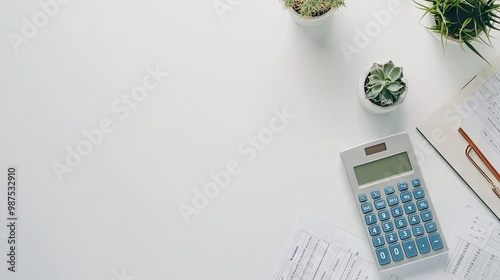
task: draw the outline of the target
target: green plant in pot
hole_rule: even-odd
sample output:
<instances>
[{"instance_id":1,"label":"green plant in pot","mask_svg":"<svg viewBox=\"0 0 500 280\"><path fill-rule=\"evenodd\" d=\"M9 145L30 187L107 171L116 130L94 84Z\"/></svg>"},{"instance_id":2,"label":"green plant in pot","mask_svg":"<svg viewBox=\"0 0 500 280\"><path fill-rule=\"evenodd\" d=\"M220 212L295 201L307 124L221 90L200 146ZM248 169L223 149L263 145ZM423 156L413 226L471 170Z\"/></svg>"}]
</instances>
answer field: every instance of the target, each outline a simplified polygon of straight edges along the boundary
<instances>
[{"instance_id":1,"label":"green plant in pot","mask_svg":"<svg viewBox=\"0 0 500 280\"><path fill-rule=\"evenodd\" d=\"M391 111L401 104L405 98L407 93L407 83L403 73L403 68L395 66L392 61L388 61L386 64L374 63L363 73L360 79L358 94L360 102L367 111L380 114Z\"/></svg>"},{"instance_id":2,"label":"green plant in pot","mask_svg":"<svg viewBox=\"0 0 500 280\"><path fill-rule=\"evenodd\" d=\"M428 3L419 3L413 0L419 8L425 11L423 18L428 14L431 18L431 26L426 27L431 31L440 35L441 40L444 50L448 39L454 40L459 43L461 47L466 46L477 55L487 62L487 61L472 44L474 41L486 44L491 47L490 34L491 29L499 30L495 25L499 23L499 17L497 14L500 9L500 4L495 3L496 0L422 0ZM485 39L480 36L484 34Z\"/></svg>"},{"instance_id":3,"label":"green plant in pot","mask_svg":"<svg viewBox=\"0 0 500 280\"><path fill-rule=\"evenodd\" d=\"M280 0L285 8L289 10L292 17L298 24L305 26L315 26L320 24L324 22L333 11L345 5L345 0Z\"/></svg>"}]
</instances>

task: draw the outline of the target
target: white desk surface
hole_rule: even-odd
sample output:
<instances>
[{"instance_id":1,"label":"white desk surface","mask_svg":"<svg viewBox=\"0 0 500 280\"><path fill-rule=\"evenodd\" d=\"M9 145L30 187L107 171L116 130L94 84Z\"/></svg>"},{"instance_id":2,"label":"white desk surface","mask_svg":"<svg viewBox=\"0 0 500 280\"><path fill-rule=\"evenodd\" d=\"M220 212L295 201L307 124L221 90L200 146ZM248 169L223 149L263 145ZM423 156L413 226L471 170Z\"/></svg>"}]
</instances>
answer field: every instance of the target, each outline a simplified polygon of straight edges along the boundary
<instances>
[{"instance_id":1,"label":"white desk surface","mask_svg":"<svg viewBox=\"0 0 500 280\"><path fill-rule=\"evenodd\" d=\"M363 232L339 155L340 150L377 138L408 130L417 150L424 155L421 166L445 234L450 234L461 210L470 205L485 212L489 211L414 128L487 64L470 52L450 45L444 55L439 41L418 23L422 13L411 1L393 0L399 7L384 27L375 23L374 14L388 8L390 0L376 1L351 0L323 26L311 29L296 25L277 0L219 1L234 6L219 18L211 0L203 1L66 1L51 8L53 17L44 18L39 2L1 1L0 12L2 18L0 48L0 165L3 180L0 195L0 259L6 259L7 249L7 165L18 166L17 216L17 273L8 272L4 260L0 266L0 279L112 279L124 271L135 279L240 279L265 279L269 277L301 209L306 209L363 237ZM357 84L361 71L374 61L389 60L403 66L409 85L409 94L401 109L378 117L364 111L356 97ZM231 176L229 185L208 201L209 205L185 223L179 209L180 204L192 205L195 189L199 190L212 181L209 173L224 170L231 161L238 162L241 173ZM96 146L59 181L52 163L66 164L67 148L75 149L85 138L81 130L95 130L103 120L114 127ZM275 111L285 109L296 117L252 158L237 147L246 144L249 137L267 133ZM148 76L147 67L169 73L127 116L120 97L126 96ZM348 59L342 52L342 43L355 47L356 30L370 28L373 36ZM39 30L23 30L30 36L14 47L8 39L22 34L25 19L32 21L37 18ZM496 58L500 49L494 40L495 49L484 46L477 47L488 59Z\"/></svg>"}]
</instances>

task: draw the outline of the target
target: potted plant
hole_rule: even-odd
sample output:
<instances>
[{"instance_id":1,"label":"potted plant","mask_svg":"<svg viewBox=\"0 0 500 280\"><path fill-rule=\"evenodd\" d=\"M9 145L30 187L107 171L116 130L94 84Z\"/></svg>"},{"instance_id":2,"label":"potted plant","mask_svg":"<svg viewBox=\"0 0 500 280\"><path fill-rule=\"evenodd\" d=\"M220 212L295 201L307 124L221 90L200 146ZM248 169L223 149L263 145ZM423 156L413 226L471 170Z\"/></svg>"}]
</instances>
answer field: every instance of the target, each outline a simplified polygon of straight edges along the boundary
<instances>
[{"instance_id":1,"label":"potted plant","mask_svg":"<svg viewBox=\"0 0 500 280\"><path fill-rule=\"evenodd\" d=\"M430 16L431 25L427 27L431 32L439 33L444 50L448 39L457 42L463 49L463 44L488 63L488 62L478 51L472 44L473 40L491 46L490 35L490 29L499 30L495 25L500 22L497 14L500 9L500 4L495 4L495 0L422 0L429 3L419 3L414 0L418 7L426 12L422 17ZM485 39L480 36L484 34Z\"/></svg>"},{"instance_id":2,"label":"potted plant","mask_svg":"<svg viewBox=\"0 0 500 280\"><path fill-rule=\"evenodd\" d=\"M392 61L390 61L384 64L374 63L371 66L364 70L360 78L358 88L358 96L362 106L368 111L373 113L380 114L390 112L399 106L405 99L408 91L406 78L403 76L403 67L396 67Z\"/></svg>"},{"instance_id":3,"label":"potted plant","mask_svg":"<svg viewBox=\"0 0 500 280\"><path fill-rule=\"evenodd\" d=\"M344 0L280 0L283 4L285 8L289 10L291 15L295 22L301 25L306 26L316 26L324 22L333 12L335 10L343 6L344 6Z\"/></svg>"}]
</instances>

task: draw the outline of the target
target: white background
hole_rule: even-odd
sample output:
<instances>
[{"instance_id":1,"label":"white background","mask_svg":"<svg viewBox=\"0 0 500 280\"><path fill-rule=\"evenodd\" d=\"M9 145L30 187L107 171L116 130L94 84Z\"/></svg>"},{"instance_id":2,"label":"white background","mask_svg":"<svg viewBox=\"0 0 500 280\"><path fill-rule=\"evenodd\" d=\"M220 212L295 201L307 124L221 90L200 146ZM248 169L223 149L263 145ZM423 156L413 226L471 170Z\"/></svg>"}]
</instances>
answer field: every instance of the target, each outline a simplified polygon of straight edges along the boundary
<instances>
[{"instance_id":1,"label":"white background","mask_svg":"<svg viewBox=\"0 0 500 280\"><path fill-rule=\"evenodd\" d=\"M21 36L25 17L33 23L33 16L43 10L37 1L1 1L0 6L0 128L0 186L0 260L7 259L7 205L6 174L8 165L18 165L18 192L17 273L7 272L7 262L0 262L0 279L121 279L116 275L125 274L137 280L154 279L268 279L300 211L306 209L362 237L363 232L338 152L360 143L408 130L418 152L423 155L421 165L445 234L450 233L461 210L468 204L486 212L486 208L414 128L488 64L469 51L450 45L444 53L440 42L419 23L422 12L410 1L396 1L400 8L383 27L375 21L374 14L387 9L389 0L371 1L351 0L324 25L316 28L305 28L295 24L277 0L231 1L237 5L219 16L211 1L122 1L73 0L65 4L26 42L19 45L17 54L8 37L14 34ZM398 110L382 116L373 115L363 110L355 96L361 71L375 61L390 60L403 67L409 84L408 98ZM230 160L239 161L242 173L232 177L230 184L187 224L179 211L179 204L193 205L194 189L200 190L212 180L208 173L222 171ZM65 173L61 183L53 170L53 162L64 164L68 146L74 149L85 138L81 131L96 129L104 118L109 118L115 127L71 173ZM142 83L147 67L157 67L171 75L123 120L111 110L112 103ZM238 152L238 145L268 127L274 109L282 111L284 107L296 117L251 161ZM367 43L349 57L342 52L342 43L356 47L357 31L375 26ZM498 55L497 49L479 45L479 49L490 61Z\"/></svg>"}]
</instances>

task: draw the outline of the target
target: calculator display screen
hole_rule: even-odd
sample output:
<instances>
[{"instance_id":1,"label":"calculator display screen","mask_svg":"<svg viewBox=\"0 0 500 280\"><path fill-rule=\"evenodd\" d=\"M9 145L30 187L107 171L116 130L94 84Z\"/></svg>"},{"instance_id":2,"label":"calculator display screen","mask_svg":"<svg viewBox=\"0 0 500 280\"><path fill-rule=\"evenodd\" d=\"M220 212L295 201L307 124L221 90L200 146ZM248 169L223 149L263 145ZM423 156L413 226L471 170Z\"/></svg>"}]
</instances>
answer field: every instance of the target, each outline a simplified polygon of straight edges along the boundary
<instances>
[{"instance_id":1,"label":"calculator display screen","mask_svg":"<svg viewBox=\"0 0 500 280\"><path fill-rule=\"evenodd\" d=\"M407 153L403 152L398 154L387 157L380 159L354 167L354 172L359 185L367 184L368 183L385 178L413 170Z\"/></svg>"}]
</instances>

